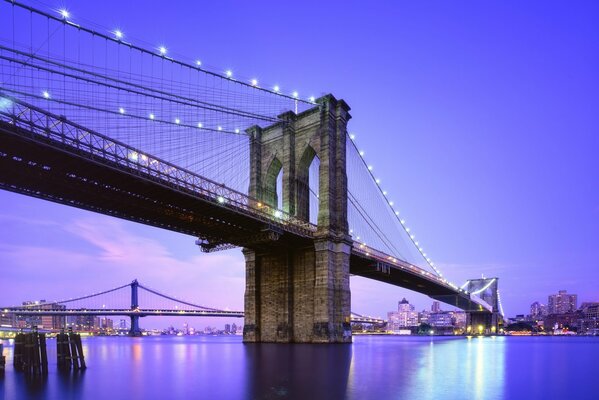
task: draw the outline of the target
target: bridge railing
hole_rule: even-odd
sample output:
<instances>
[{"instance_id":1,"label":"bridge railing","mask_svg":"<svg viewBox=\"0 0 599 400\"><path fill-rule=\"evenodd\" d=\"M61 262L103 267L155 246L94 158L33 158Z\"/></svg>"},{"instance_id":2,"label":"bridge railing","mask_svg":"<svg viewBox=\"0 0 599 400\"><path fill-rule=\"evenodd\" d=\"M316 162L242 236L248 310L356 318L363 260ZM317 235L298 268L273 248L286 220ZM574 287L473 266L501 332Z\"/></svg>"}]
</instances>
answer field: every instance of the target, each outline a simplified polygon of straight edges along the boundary
<instances>
[{"instance_id":1,"label":"bridge railing","mask_svg":"<svg viewBox=\"0 0 599 400\"><path fill-rule=\"evenodd\" d=\"M356 241L354 241L352 251L376 260L413 273L435 282L457 292L469 297L471 301L488 310L492 310L492 307L488 303L478 296L468 292L442 277L420 268L395 257Z\"/></svg>"},{"instance_id":2,"label":"bridge railing","mask_svg":"<svg viewBox=\"0 0 599 400\"><path fill-rule=\"evenodd\" d=\"M26 130L34 140L49 142L54 146L58 144L70 151L76 151L79 155L94 161L100 160L109 162L125 168L141 177L154 180L178 190L183 190L197 194L221 207L233 209L296 234L309 237L316 231L316 226L280 210L267 205L247 195L154 156L145 153L138 149L72 122L63 116L58 116L0 92L0 101L9 102L8 107L5 103L0 110L0 119Z\"/></svg>"}]
</instances>

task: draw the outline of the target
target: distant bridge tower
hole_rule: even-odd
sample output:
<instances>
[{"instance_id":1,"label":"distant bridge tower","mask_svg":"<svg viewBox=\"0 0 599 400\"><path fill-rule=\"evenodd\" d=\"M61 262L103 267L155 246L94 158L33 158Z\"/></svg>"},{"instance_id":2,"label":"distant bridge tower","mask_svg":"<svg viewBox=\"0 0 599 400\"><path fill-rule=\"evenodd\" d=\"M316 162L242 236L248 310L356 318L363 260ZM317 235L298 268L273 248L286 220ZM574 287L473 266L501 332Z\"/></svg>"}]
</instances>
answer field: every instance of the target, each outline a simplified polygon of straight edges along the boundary
<instances>
[{"instance_id":1,"label":"distant bridge tower","mask_svg":"<svg viewBox=\"0 0 599 400\"><path fill-rule=\"evenodd\" d=\"M130 283L131 291L131 310L133 311L139 308L138 296L138 287L139 285L136 279ZM141 336L141 331L139 325L139 320L140 316L136 315L130 315L130 327L129 336Z\"/></svg>"},{"instance_id":2,"label":"distant bridge tower","mask_svg":"<svg viewBox=\"0 0 599 400\"><path fill-rule=\"evenodd\" d=\"M309 221L309 167L316 156L319 160L318 227L315 240L291 243L282 243L278 246L244 248L246 276L244 342L295 342L316 343L351 342L350 309L349 265L352 240L348 234L347 207L346 139L350 107L342 100L337 100L331 94L317 99L318 106L298 114L287 112L278 117L284 121L265 128L254 126L246 130L250 135L250 196L272 206L277 206L277 177L282 170L282 205L285 212Z\"/></svg>"},{"instance_id":3,"label":"distant bridge tower","mask_svg":"<svg viewBox=\"0 0 599 400\"><path fill-rule=\"evenodd\" d=\"M471 311L467 312L466 328L468 333L477 334L497 334L503 324L503 317L500 311L498 292L498 278L482 278L469 280L464 288L468 292L477 296L488 303L492 308L492 312L482 311Z\"/></svg>"}]
</instances>

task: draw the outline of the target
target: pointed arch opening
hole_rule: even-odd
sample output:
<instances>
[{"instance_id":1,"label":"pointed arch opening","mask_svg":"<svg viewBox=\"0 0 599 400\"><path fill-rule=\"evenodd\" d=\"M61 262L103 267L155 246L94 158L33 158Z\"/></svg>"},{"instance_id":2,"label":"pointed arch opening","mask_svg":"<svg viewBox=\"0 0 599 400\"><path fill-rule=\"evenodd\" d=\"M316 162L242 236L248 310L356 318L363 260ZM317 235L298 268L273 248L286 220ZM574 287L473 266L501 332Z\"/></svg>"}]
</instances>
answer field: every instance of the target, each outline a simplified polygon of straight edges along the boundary
<instances>
[{"instance_id":1,"label":"pointed arch opening","mask_svg":"<svg viewBox=\"0 0 599 400\"><path fill-rule=\"evenodd\" d=\"M265 179L263 190L263 201L270 206L282 209L282 183L283 175L282 164L279 159L275 157L271 162L268 168Z\"/></svg>"},{"instance_id":2,"label":"pointed arch opening","mask_svg":"<svg viewBox=\"0 0 599 400\"><path fill-rule=\"evenodd\" d=\"M315 151L311 146L307 146L302 155L299 162L297 172L297 204L296 206L297 216L302 219L316 224L318 220L319 206L319 175L320 161Z\"/></svg>"}]
</instances>

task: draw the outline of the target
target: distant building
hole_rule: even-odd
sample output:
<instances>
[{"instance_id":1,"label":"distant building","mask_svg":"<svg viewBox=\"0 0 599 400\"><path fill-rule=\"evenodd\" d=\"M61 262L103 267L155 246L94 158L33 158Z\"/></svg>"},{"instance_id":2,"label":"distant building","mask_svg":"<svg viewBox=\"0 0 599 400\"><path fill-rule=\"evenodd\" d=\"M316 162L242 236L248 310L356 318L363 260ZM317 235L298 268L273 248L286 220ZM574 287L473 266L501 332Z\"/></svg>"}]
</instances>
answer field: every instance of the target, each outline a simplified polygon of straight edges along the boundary
<instances>
[{"instance_id":1,"label":"distant building","mask_svg":"<svg viewBox=\"0 0 599 400\"><path fill-rule=\"evenodd\" d=\"M558 294L550 295L548 297L548 308L547 310L548 314L562 314L574 312L577 310L577 294L567 294L567 290L560 290Z\"/></svg>"},{"instance_id":2,"label":"distant building","mask_svg":"<svg viewBox=\"0 0 599 400\"><path fill-rule=\"evenodd\" d=\"M238 329L237 325L234 322L231 327L231 333L236 334Z\"/></svg>"},{"instance_id":3,"label":"distant building","mask_svg":"<svg viewBox=\"0 0 599 400\"><path fill-rule=\"evenodd\" d=\"M442 312L435 312L430 314L429 320L429 324L435 327L450 327L454 325L454 319L453 312L446 311Z\"/></svg>"},{"instance_id":4,"label":"distant building","mask_svg":"<svg viewBox=\"0 0 599 400\"><path fill-rule=\"evenodd\" d=\"M31 327L36 326L43 329L51 329L58 330L64 327L65 323L65 316L60 316L45 315L43 316L29 316L17 318L22 322L16 325L20 327ZM44 300L40 300L38 301L24 301L22 305L33 310L65 310L67 306L53 303L48 303Z\"/></svg>"},{"instance_id":5,"label":"distant building","mask_svg":"<svg viewBox=\"0 0 599 400\"><path fill-rule=\"evenodd\" d=\"M393 331L397 331L401 328L417 326L419 323L419 317L418 313L414 311L415 307L408 302L404 297L398 304L398 311L388 313L388 329Z\"/></svg>"},{"instance_id":6,"label":"distant building","mask_svg":"<svg viewBox=\"0 0 599 400\"><path fill-rule=\"evenodd\" d=\"M441 311L440 302L438 301L433 301L431 308L432 313L437 313Z\"/></svg>"},{"instance_id":7,"label":"distant building","mask_svg":"<svg viewBox=\"0 0 599 400\"><path fill-rule=\"evenodd\" d=\"M15 319L13 314L6 314L2 313L1 315L0 313L0 326L15 326Z\"/></svg>"},{"instance_id":8,"label":"distant building","mask_svg":"<svg viewBox=\"0 0 599 400\"><path fill-rule=\"evenodd\" d=\"M530 314L531 320L540 320L544 318L547 314L547 308L545 305L538 302L535 302L531 304L530 309Z\"/></svg>"},{"instance_id":9,"label":"distant building","mask_svg":"<svg viewBox=\"0 0 599 400\"><path fill-rule=\"evenodd\" d=\"M454 314L454 318L455 320L454 325L456 328L465 329L466 327L467 316L465 312L463 311L455 311Z\"/></svg>"},{"instance_id":10,"label":"distant building","mask_svg":"<svg viewBox=\"0 0 599 400\"><path fill-rule=\"evenodd\" d=\"M579 322L579 333L599 335L599 302L584 302L581 306L580 310L582 314L582 318Z\"/></svg>"},{"instance_id":11,"label":"distant building","mask_svg":"<svg viewBox=\"0 0 599 400\"><path fill-rule=\"evenodd\" d=\"M569 312L571 313L549 314L544 320L544 327L545 331L551 332L555 329L562 329L567 328L570 330L577 331L583 316L581 312Z\"/></svg>"},{"instance_id":12,"label":"distant building","mask_svg":"<svg viewBox=\"0 0 599 400\"><path fill-rule=\"evenodd\" d=\"M229 333L231 332L231 325L229 324L225 324L225 328L224 332L228 334Z\"/></svg>"},{"instance_id":13,"label":"distant building","mask_svg":"<svg viewBox=\"0 0 599 400\"><path fill-rule=\"evenodd\" d=\"M100 318L100 327L101 329L112 330L114 326L113 320L106 317L102 317L104 318Z\"/></svg>"}]
</instances>

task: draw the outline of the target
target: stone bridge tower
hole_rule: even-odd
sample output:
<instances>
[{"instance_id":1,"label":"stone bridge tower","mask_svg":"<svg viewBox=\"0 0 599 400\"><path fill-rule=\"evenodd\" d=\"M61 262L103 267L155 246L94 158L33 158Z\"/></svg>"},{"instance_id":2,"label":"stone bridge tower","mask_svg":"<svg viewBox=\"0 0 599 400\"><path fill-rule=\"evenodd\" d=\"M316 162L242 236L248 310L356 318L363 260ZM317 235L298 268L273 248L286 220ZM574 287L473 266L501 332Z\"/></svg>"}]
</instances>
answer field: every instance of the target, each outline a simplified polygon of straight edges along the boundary
<instances>
[{"instance_id":1,"label":"stone bridge tower","mask_svg":"<svg viewBox=\"0 0 599 400\"><path fill-rule=\"evenodd\" d=\"M346 139L350 107L342 100L337 100L331 94L317 99L318 106L298 114L288 112L278 116L284 121L265 128L254 126L247 131L250 135L250 196L272 206L277 206L277 177L282 169L282 202L284 211L305 220L309 220L309 168L315 156L319 159L318 217L316 239L308 243L300 243L263 249L244 249L246 264L245 315L244 342L267 342L340 343L351 342L349 270L351 239L348 233L347 208Z\"/></svg>"}]
</instances>

